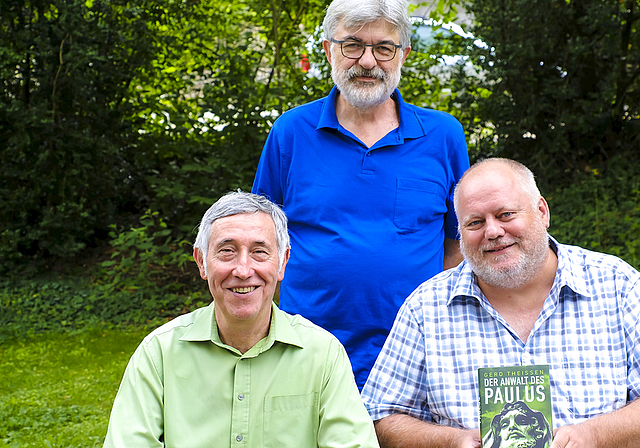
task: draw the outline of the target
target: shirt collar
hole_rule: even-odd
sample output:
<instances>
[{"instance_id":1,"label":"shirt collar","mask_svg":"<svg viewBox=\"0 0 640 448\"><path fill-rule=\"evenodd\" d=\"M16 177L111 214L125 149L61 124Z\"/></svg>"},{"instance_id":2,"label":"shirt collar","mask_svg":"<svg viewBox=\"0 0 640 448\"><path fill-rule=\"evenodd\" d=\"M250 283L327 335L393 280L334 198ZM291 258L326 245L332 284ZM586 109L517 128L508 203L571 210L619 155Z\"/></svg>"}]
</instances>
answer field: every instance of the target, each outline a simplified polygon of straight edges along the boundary
<instances>
[{"instance_id":1,"label":"shirt collar","mask_svg":"<svg viewBox=\"0 0 640 448\"><path fill-rule=\"evenodd\" d=\"M266 338L256 344L247 354L255 352L256 355L265 351L272 347L276 341L290 345L297 346L303 349L303 344L287 318L287 315L272 302L272 315L269 333ZM183 341L210 341L220 346L227 347L220 339L215 316L215 302L212 302L195 318L193 323L180 339Z\"/></svg>"},{"instance_id":2,"label":"shirt collar","mask_svg":"<svg viewBox=\"0 0 640 448\"><path fill-rule=\"evenodd\" d=\"M422 122L413 109L405 103L397 87L391 97L395 101L399 114L400 123L399 127L401 144L406 139L418 138L425 135L425 130ZM339 123L337 117L335 106L336 99L339 94L339 90L334 86L324 101L316 130L324 128L339 129Z\"/></svg>"},{"instance_id":3,"label":"shirt collar","mask_svg":"<svg viewBox=\"0 0 640 448\"><path fill-rule=\"evenodd\" d=\"M459 271L452 291L447 302L448 307L456 297L473 297L480 301L482 296L484 297L477 283L476 277L467 261L465 260L455 268L451 268Z\"/></svg>"},{"instance_id":4,"label":"shirt collar","mask_svg":"<svg viewBox=\"0 0 640 448\"><path fill-rule=\"evenodd\" d=\"M554 286L560 290L565 286L573 291L579 297L583 297L588 298L592 297L592 293L588 287L588 280L585 275L585 271L582 267L585 262L581 259L574 259L577 255L573 252L569 250L567 246L559 244L553 237L549 237L552 249L555 248L558 259L558 264Z\"/></svg>"}]
</instances>

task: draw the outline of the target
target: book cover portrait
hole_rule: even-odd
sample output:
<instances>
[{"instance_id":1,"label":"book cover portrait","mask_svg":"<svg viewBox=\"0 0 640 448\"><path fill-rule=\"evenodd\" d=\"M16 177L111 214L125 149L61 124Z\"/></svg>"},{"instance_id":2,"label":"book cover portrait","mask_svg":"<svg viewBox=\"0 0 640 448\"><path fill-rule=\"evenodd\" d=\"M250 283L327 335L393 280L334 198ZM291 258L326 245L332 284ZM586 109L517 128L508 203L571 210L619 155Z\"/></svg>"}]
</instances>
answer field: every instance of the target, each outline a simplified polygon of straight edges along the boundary
<instances>
[{"instance_id":1,"label":"book cover portrait","mask_svg":"<svg viewBox=\"0 0 640 448\"><path fill-rule=\"evenodd\" d=\"M547 365L536 365L532 366L518 366L483 368L478 369L480 424L483 448L549 448L552 440L552 415L550 389L549 369Z\"/></svg>"}]
</instances>

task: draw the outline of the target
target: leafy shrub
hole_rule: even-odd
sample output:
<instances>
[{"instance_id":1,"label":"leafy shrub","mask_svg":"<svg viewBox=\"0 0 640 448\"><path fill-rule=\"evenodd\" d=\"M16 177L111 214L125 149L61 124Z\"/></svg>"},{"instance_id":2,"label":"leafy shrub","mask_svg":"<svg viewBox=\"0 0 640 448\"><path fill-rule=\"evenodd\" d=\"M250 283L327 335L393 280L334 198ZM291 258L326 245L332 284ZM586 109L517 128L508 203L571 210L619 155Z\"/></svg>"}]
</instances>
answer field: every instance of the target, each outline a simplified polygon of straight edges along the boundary
<instances>
[{"instance_id":1,"label":"leafy shrub","mask_svg":"<svg viewBox=\"0 0 640 448\"><path fill-rule=\"evenodd\" d=\"M608 253L621 257L636 268L640 270L640 169L636 163L629 164L626 158L619 157L610 162L604 169L590 169L581 173L576 182L569 187L553 192L547 196L550 205L552 222L550 232L562 242L578 245L596 251Z\"/></svg>"},{"instance_id":2,"label":"leafy shrub","mask_svg":"<svg viewBox=\"0 0 640 448\"><path fill-rule=\"evenodd\" d=\"M90 311L95 308L99 314L108 316L110 321L123 322L143 323L154 317L170 318L188 310L194 305L203 304L202 300L208 301L208 293L199 277L191 252L191 243L185 240L175 239L158 212L149 211L140 218L140 226L125 230L112 226L111 239L112 252L111 259L104 261L98 266L94 286L101 298L100 302L92 304Z\"/></svg>"},{"instance_id":3,"label":"leafy shrub","mask_svg":"<svg viewBox=\"0 0 640 448\"><path fill-rule=\"evenodd\" d=\"M0 339L18 335L76 330L102 326L127 325L157 325L178 315L204 305L211 300L205 283L200 279L191 255L191 246L189 242L175 239L157 212L148 212L141 218L140 225L126 230L113 227L111 234L111 258L95 266L91 272L81 276L69 276L61 277L47 276L34 279L12 279L0 283Z\"/></svg>"},{"instance_id":4,"label":"leafy shrub","mask_svg":"<svg viewBox=\"0 0 640 448\"><path fill-rule=\"evenodd\" d=\"M132 227L127 230L118 229L115 225L112 225L111 237L112 255L111 259L100 263L100 276L98 282L116 289L127 289L131 290L148 289L153 290L159 285L167 286L172 283L174 290L181 290L185 285L180 280L189 282L192 278L192 271L186 269L193 261L190 248L191 244L187 240L174 240L171 231L157 212L149 211L140 218L140 227Z\"/></svg>"}]
</instances>

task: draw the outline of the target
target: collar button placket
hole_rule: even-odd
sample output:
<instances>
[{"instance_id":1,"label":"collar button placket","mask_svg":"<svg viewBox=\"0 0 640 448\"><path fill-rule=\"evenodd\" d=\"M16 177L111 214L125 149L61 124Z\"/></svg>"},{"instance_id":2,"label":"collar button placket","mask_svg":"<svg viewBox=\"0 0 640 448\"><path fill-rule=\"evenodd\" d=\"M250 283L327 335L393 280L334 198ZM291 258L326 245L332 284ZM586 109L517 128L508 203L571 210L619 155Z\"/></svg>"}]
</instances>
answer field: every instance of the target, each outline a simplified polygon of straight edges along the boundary
<instances>
[{"instance_id":1,"label":"collar button placket","mask_svg":"<svg viewBox=\"0 0 640 448\"><path fill-rule=\"evenodd\" d=\"M240 444L245 445L247 442L247 437L249 433L249 425L250 403L249 397L250 375L251 359L239 358L234 369L234 375L233 392L232 397L235 397L232 404L232 410L231 433L236 445Z\"/></svg>"}]
</instances>

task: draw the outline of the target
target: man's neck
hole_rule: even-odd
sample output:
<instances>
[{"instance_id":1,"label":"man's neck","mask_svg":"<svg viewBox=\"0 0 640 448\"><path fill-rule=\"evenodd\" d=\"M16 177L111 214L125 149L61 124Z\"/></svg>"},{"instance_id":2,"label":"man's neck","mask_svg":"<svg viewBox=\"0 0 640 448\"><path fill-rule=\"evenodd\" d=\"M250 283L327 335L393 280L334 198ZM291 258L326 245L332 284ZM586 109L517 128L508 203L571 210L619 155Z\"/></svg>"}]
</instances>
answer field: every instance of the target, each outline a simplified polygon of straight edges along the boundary
<instances>
[{"instance_id":1,"label":"man's neck","mask_svg":"<svg viewBox=\"0 0 640 448\"><path fill-rule=\"evenodd\" d=\"M348 103L342 95L338 95L335 103L337 118L342 127L350 131L364 143L367 147L371 147L378 141L385 136L392 130L399 126L399 118L395 102L391 97L381 105L368 108L357 108Z\"/></svg>"},{"instance_id":2,"label":"man's neck","mask_svg":"<svg viewBox=\"0 0 640 448\"><path fill-rule=\"evenodd\" d=\"M270 327L270 318L269 321L259 326L251 325L241 325L236 324L232 325L226 325L225 323L217 322L218 332L221 342L229 346L236 348L239 352L243 354L250 350L257 343L268 335Z\"/></svg>"},{"instance_id":3,"label":"man's neck","mask_svg":"<svg viewBox=\"0 0 640 448\"><path fill-rule=\"evenodd\" d=\"M511 289L497 287L486 283L479 278L478 283L485 296L494 308L516 332L522 341L526 341L541 311L554 283L558 262L555 252L550 247L548 257L537 274L523 286Z\"/></svg>"}]
</instances>

